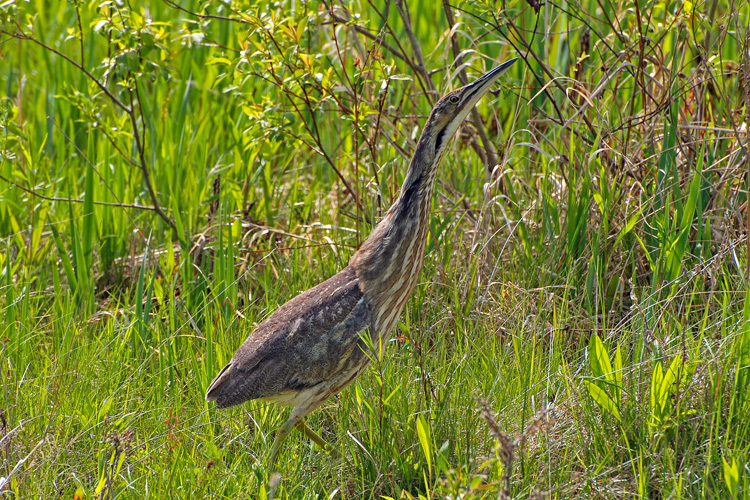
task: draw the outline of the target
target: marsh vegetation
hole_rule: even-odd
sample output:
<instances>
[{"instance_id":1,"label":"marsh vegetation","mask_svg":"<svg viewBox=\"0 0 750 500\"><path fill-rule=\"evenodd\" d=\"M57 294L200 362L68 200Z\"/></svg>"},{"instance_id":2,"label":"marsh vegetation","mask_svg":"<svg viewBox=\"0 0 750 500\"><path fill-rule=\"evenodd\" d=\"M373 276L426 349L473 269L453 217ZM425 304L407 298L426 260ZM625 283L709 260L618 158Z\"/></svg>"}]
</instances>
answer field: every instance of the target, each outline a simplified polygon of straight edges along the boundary
<instances>
[{"instance_id":1,"label":"marsh vegetation","mask_svg":"<svg viewBox=\"0 0 750 500\"><path fill-rule=\"evenodd\" d=\"M0 2L0 491L15 498L585 498L748 498L750 475L750 308L747 304L750 149L750 7L747 2L625 0L405 2L279 0L48 2ZM284 477L270 476L261 463L287 410L259 402L220 412L202 399L207 385L254 327L285 301L341 270L396 196L421 127L437 97L516 55L521 57L456 136L439 171L423 277L391 340L382 346L362 377L312 415L308 423L348 457L337 461L293 433L278 461Z\"/></svg>"}]
</instances>

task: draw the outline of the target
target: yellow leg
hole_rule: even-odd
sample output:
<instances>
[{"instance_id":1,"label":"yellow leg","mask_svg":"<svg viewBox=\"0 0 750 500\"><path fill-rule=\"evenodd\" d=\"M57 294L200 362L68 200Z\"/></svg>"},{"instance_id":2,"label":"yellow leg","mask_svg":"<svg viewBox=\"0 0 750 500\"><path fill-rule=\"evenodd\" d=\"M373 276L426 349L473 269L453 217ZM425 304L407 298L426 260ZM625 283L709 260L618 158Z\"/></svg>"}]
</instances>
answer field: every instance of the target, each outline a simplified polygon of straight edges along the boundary
<instances>
[{"instance_id":1,"label":"yellow leg","mask_svg":"<svg viewBox=\"0 0 750 500\"><path fill-rule=\"evenodd\" d=\"M285 422L277 431L276 436L272 445L268 466L269 471L275 470L274 465L278 455L281 446L297 422L290 419Z\"/></svg>"},{"instance_id":2,"label":"yellow leg","mask_svg":"<svg viewBox=\"0 0 750 500\"><path fill-rule=\"evenodd\" d=\"M304 420L300 420L295 426L295 427L317 445L326 451L328 451L334 458L338 458L341 456L339 452L325 441L325 440L314 431L307 426L304 422Z\"/></svg>"},{"instance_id":3,"label":"yellow leg","mask_svg":"<svg viewBox=\"0 0 750 500\"><path fill-rule=\"evenodd\" d=\"M272 447L268 463L268 467L270 471L275 470L274 465L281 447L293 428L297 428L316 444L330 453L335 459L341 456L338 452L325 442L320 436L305 425L303 418L320 405L316 404L305 407L295 407L292 411L289 418L277 431Z\"/></svg>"}]
</instances>

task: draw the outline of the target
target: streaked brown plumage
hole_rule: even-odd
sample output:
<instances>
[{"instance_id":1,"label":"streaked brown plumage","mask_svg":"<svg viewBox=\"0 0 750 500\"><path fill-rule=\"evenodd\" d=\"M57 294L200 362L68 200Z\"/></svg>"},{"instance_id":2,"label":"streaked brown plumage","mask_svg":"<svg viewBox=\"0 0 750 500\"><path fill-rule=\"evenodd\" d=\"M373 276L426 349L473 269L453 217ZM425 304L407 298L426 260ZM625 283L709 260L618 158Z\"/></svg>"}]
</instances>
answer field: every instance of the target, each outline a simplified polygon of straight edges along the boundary
<instances>
[{"instance_id":1,"label":"streaked brown plumage","mask_svg":"<svg viewBox=\"0 0 750 500\"><path fill-rule=\"evenodd\" d=\"M391 333L418 281L423 264L431 201L437 168L449 142L463 120L492 84L516 59L512 59L486 74L473 83L446 95L436 104L425 125L397 200L351 260L349 266L331 278L285 303L255 329L209 386L206 395L207 401L215 401L220 409L255 399L270 401L293 407L290 417L276 433L268 465L273 465L281 444L294 426L301 425L304 417L359 376L370 361L361 335L367 334L375 346ZM305 432L320 445L322 440L305 428Z\"/></svg>"}]
</instances>

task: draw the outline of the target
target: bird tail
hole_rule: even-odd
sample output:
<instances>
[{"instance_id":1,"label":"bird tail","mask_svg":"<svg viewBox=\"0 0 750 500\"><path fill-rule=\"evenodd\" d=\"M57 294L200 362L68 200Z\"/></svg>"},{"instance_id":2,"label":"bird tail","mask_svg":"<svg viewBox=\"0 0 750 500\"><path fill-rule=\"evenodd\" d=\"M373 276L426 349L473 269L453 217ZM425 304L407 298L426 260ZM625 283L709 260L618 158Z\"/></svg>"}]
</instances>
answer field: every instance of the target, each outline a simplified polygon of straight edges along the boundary
<instances>
[{"instance_id":1,"label":"bird tail","mask_svg":"<svg viewBox=\"0 0 750 500\"><path fill-rule=\"evenodd\" d=\"M225 382L231 378L231 369L234 364L230 362L221 370L208 387L205 398L210 402L222 398L222 390ZM220 408L224 406L220 400L217 404Z\"/></svg>"}]
</instances>

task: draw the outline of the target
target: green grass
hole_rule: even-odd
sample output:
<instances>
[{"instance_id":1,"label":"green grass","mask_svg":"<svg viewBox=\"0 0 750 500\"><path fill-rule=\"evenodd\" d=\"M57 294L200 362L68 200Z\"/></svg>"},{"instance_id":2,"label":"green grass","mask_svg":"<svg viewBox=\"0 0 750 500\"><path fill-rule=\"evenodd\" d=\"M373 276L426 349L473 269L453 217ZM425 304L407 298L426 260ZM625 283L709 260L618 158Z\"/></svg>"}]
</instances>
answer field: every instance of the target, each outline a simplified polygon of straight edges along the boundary
<instances>
[{"instance_id":1,"label":"green grass","mask_svg":"<svg viewBox=\"0 0 750 500\"><path fill-rule=\"evenodd\" d=\"M499 167L492 176L472 146L472 126L454 142L440 169L422 280L393 335L361 378L310 416L308 423L347 456L338 462L294 432L279 456L283 477L271 477L262 464L288 409L254 402L223 412L202 399L208 383L257 324L291 297L341 270L396 196L431 101L396 3L349 2L335 13L382 37L383 47L345 23L333 27L324 4L288 1L233 4L180 2L180 8L223 18L198 18L168 3L3 3L0 12L0 470L0 489L20 498L336 498L499 498L509 479L511 498L748 498L750 489L750 307L747 303L748 93L748 4L583 1L545 3L537 17L531 2L458 2L456 34L470 78L507 58L524 55L479 107L486 133L499 152ZM458 86L447 18L440 2L408 1L415 38L439 94ZM165 215L150 209L157 200Z\"/></svg>"}]
</instances>

